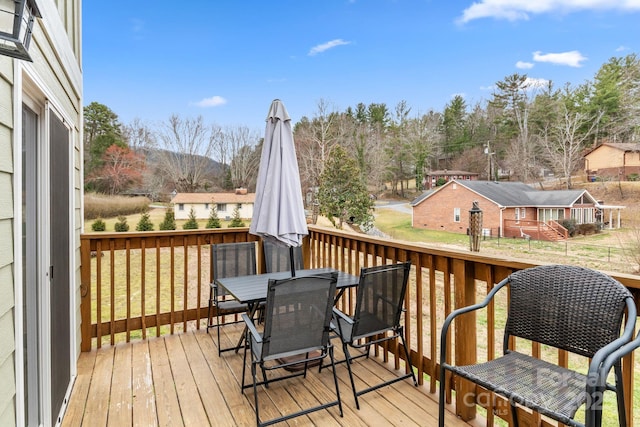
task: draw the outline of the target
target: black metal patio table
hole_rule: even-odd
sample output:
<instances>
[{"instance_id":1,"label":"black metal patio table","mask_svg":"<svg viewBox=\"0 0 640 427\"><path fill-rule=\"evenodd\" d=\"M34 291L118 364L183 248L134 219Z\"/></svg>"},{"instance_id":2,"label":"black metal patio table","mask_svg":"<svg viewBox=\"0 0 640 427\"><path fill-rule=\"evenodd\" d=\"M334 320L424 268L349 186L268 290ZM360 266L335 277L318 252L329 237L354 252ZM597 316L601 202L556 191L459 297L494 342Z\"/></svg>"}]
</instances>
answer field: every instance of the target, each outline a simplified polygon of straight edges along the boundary
<instances>
[{"instance_id":1,"label":"black metal patio table","mask_svg":"<svg viewBox=\"0 0 640 427\"><path fill-rule=\"evenodd\" d=\"M267 295L268 283L270 279L285 279L291 277L291 271L285 271L281 272L276 272L216 279L216 284L225 288L228 293L241 303L247 304L248 308L247 312L252 319L255 314L260 303L266 301ZM312 269L295 270L296 277L335 272L338 273L336 288L337 292L334 302L335 304L347 288L357 286L359 281L359 277L342 271L331 268L318 268ZM236 347L236 352L241 348L244 337L243 333Z\"/></svg>"}]
</instances>

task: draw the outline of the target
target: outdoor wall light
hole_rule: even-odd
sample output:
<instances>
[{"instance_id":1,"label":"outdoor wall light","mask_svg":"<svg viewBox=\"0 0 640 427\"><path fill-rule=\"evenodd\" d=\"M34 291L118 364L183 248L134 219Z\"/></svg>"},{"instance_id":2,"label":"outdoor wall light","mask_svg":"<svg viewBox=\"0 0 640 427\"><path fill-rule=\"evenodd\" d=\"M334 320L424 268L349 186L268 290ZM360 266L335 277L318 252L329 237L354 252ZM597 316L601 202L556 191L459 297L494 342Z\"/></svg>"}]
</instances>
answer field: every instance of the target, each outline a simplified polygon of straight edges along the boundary
<instances>
[{"instance_id":1,"label":"outdoor wall light","mask_svg":"<svg viewBox=\"0 0 640 427\"><path fill-rule=\"evenodd\" d=\"M480 236L482 231L482 227L483 211L479 208L477 200L472 202L472 207L469 212L469 228L470 246L470 250L477 252L479 251L480 243Z\"/></svg>"},{"instance_id":2,"label":"outdoor wall light","mask_svg":"<svg viewBox=\"0 0 640 427\"><path fill-rule=\"evenodd\" d=\"M28 52L29 45L31 40L33 24L36 17L41 18L41 14L34 0L0 0L0 55L8 56L33 62Z\"/></svg>"}]
</instances>

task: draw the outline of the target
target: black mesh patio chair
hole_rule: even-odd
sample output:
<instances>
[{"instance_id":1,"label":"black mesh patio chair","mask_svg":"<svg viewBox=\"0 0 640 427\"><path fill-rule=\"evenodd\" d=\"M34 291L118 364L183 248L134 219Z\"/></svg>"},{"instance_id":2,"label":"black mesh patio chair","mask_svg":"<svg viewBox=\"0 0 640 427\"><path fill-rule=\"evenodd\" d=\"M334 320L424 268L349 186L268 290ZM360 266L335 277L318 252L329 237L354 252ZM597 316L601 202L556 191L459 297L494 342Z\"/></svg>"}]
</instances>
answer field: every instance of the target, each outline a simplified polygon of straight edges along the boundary
<instances>
[{"instance_id":1,"label":"black mesh patio chair","mask_svg":"<svg viewBox=\"0 0 640 427\"><path fill-rule=\"evenodd\" d=\"M511 405L513 424L518 427L516 405L522 405L569 426L600 426L602 422L602 400L605 389L616 392L620 426L627 426L622 385L621 358L640 345L640 336L634 339L636 308L632 295L621 283L602 273L581 267L558 265L550 265L531 268L515 272L494 287L483 302L456 310L445 319L441 335L439 425L444 427L445 383L446 371L467 379L507 399ZM500 289L509 288L510 299L503 343L503 356L475 365L453 366L447 362L446 345L447 333L452 321L459 315L486 307ZM519 337L592 359L588 371L584 374L508 349L510 337ZM573 420L577 410L585 403L585 424ZM615 384L606 383L612 366L615 374ZM625 308L626 321L622 330Z\"/></svg>"},{"instance_id":2,"label":"black mesh patio chair","mask_svg":"<svg viewBox=\"0 0 640 427\"><path fill-rule=\"evenodd\" d=\"M408 378L412 378L417 387L417 381L411 365L409 352L407 347L401 322L401 317L411 263L407 262L361 269L360 278L356 294L356 304L353 316L348 316L335 307L333 311L332 329L340 337L344 353L347 366L356 406L359 410L358 396ZM400 338L404 352L405 360L408 365L406 374L362 390L357 390L355 384L351 366L354 360L363 357L368 357L370 346L391 340ZM362 354L352 355L349 351L349 347L356 349L366 348Z\"/></svg>"},{"instance_id":3,"label":"black mesh patio chair","mask_svg":"<svg viewBox=\"0 0 640 427\"><path fill-rule=\"evenodd\" d=\"M242 316L248 330L246 341L242 378L242 392L245 388L253 387L257 425L262 426L273 424L316 411L338 405L341 417L343 414L336 374L333 347L329 342L331 314L336 287L337 273L328 273L320 275L295 277L286 279L269 281L267 297L264 313L264 328L262 333L258 332L253 319L246 314ZM306 377L307 369L310 363L327 357L331 360L336 396L336 400L290 414L268 421L261 421L259 413L259 384L268 388L270 383L300 376ZM289 367L302 364L304 368L291 374L287 373L281 376L268 378L266 372ZM251 355L251 366L252 384L245 384L245 374L248 351ZM258 381L258 366L261 370L263 381Z\"/></svg>"},{"instance_id":4,"label":"black mesh patio chair","mask_svg":"<svg viewBox=\"0 0 640 427\"><path fill-rule=\"evenodd\" d=\"M266 271L267 273L289 271L291 270L291 255L289 247L279 245L267 240L263 240L263 251L265 259ZM295 270L300 270L304 268L302 249L300 246L291 248L293 252Z\"/></svg>"},{"instance_id":5,"label":"black mesh patio chair","mask_svg":"<svg viewBox=\"0 0 640 427\"><path fill-rule=\"evenodd\" d=\"M241 320L227 321L221 324L222 316L244 313L248 312L248 306L239 302L226 292L224 288L216 285L216 279L257 274L256 263L256 242L236 242L236 243L211 244L211 266L213 273L213 281L210 285L207 332L215 327L217 331L218 352L219 356L223 351L236 350L236 347L222 348L220 337L220 326L241 322ZM215 311L215 325L213 321L213 311Z\"/></svg>"}]
</instances>

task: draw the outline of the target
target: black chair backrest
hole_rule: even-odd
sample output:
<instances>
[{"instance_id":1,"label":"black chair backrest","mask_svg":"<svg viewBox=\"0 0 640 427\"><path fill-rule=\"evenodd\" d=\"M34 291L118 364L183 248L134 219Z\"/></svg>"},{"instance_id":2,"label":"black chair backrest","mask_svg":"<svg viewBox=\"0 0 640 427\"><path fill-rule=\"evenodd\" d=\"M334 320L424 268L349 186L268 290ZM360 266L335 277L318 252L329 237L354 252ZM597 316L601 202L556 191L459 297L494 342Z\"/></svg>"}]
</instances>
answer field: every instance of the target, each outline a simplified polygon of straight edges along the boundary
<instances>
[{"instance_id":1,"label":"black chair backrest","mask_svg":"<svg viewBox=\"0 0 640 427\"><path fill-rule=\"evenodd\" d=\"M357 290L356 305L353 317L355 323L352 332L352 339L396 328L400 322L411 263L407 262L361 269L360 279Z\"/></svg>"},{"instance_id":2,"label":"black chair backrest","mask_svg":"<svg viewBox=\"0 0 640 427\"><path fill-rule=\"evenodd\" d=\"M545 344L590 358L601 348L620 336L622 320L627 298L632 298L631 294L621 283L602 273L581 267L560 265L551 265L530 268L512 273L509 280L510 296L509 312L505 332L504 348L507 349L509 334Z\"/></svg>"},{"instance_id":3,"label":"black chair backrest","mask_svg":"<svg viewBox=\"0 0 640 427\"><path fill-rule=\"evenodd\" d=\"M264 325L262 355L263 361L323 348L328 344L332 309L336 289L337 273L329 273L310 276L302 276L279 280L269 280L268 291L264 319Z\"/></svg>"},{"instance_id":4,"label":"black chair backrest","mask_svg":"<svg viewBox=\"0 0 640 427\"><path fill-rule=\"evenodd\" d=\"M237 242L235 243L230 243L212 244L211 249L211 266L214 279L249 275L253 275L257 273L256 262L256 242Z\"/></svg>"},{"instance_id":5,"label":"black chair backrest","mask_svg":"<svg viewBox=\"0 0 640 427\"><path fill-rule=\"evenodd\" d=\"M291 257L290 250L293 250L294 264L295 270L300 270L304 268L302 249L301 247L296 247L290 248L286 246L281 246L267 240L263 242L264 257L265 257L266 272L269 273L273 272L290 271L291 269Z\"/></svg>"}]
</instances>

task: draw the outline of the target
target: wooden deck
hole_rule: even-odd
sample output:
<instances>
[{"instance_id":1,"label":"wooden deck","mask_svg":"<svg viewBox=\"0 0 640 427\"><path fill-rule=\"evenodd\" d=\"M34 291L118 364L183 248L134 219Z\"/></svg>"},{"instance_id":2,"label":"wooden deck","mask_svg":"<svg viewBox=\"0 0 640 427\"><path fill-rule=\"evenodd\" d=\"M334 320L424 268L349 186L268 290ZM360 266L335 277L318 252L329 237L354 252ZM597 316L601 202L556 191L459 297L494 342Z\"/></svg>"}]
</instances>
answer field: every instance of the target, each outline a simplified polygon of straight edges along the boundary
<instances>
[{"instance_id":1,"label":"wooden deck","mask_svg":"<svg viewBox=\"0 0 640 427\"><path fill-rule=\"evenodd\" d=\"M78 373L62 426L250 426L255 424L253 391L249 389L242 395L240 388L243 358L242 353L227 352L218 358L215 335L200 330L103 348L81 354L78 364ZM343 406L344 418L340 418L338 408L334 407L290 420L282 425L361 426L385 425L422 426L436 426L438 407L434 396L421 386L416 389L409 379L369 393L360 397L360 410L356 409L345 364L340 364L337 369ZM316 367L306 379L298 378L274 383L267 389L259 388L261 418L272 418L299 410L301 406L315 405L319 401L329 401L334 396L331 369L324 370L319 375ZM377 360L359 359L353 366L359 385L377 379L397 375ZM447 411L447 426L469 426ZM238 336L240 326L229 326L222 329ZM234 339L233 334L224 339ZM251 380L247 369L247 381Z\"/></svg>"}]
</instances>

